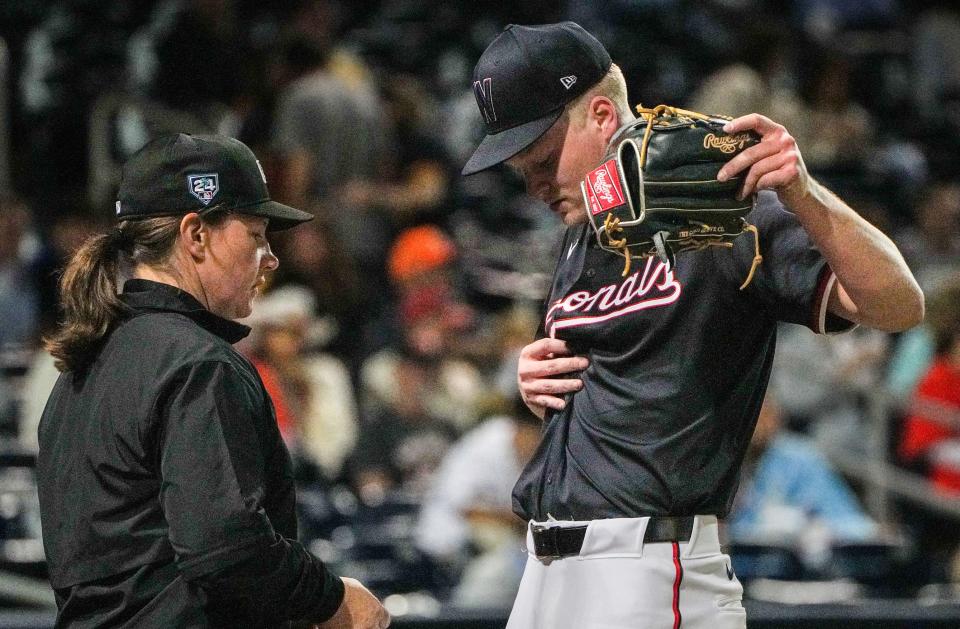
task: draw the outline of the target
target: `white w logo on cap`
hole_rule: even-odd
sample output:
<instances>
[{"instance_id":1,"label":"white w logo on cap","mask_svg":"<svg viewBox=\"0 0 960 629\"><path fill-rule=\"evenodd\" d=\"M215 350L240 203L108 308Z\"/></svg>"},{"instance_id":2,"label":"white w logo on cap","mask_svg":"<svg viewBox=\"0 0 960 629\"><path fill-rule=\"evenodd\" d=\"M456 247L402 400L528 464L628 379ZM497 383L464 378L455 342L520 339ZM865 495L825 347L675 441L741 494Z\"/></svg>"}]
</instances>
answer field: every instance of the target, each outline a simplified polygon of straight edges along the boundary
<instances>
[{"instance_id":1,"label":"white w logo on cap","mask_svg":"<svg viewBox=\"0 0 960 629\"><path fill-rule=\"evenodd\" d=\"M476 99L479 107L486 123L489 124L496 122L497 118L494 108L492 93L492 79L489 76L482 81L475 81L473 85Z\"/></svg>"}]
</instances>

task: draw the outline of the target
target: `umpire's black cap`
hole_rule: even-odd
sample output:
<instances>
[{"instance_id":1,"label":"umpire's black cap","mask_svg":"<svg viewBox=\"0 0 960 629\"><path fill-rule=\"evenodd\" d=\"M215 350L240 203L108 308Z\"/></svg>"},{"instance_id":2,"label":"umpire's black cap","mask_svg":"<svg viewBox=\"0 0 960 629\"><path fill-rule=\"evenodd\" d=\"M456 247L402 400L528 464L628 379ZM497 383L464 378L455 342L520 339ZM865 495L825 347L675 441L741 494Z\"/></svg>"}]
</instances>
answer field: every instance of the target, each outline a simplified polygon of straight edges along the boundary
<instances>
[{"instance_id":1,"label":"umpire's black cap","mask_svg":"<svg viewBox=\"0 0 960 629\"><path fill-rule=\"evenodd\" d=\"M473 90L488 133L461 171L465 176L487 169L512 157L541 137L561 115L566 104L585 92L603 78L611 66L611 58L602 44L576 23L568 21L554 24L530 26L509 25L484 51L474 70Z\"/></svg>"},{"instance_id":2,"label":"umpire's black cap","mask_svg":"<svg viewBox=\"0 0 960 629\"><path fill-rule=\"evenodd\" d=\"M132 220L164 216L184 215L191 212L201 213L213 207L224 208L239 213L268 218L268 231L282 230L313 219L311 214L270 200L263 169L251 150L239 140L219 135L192 135L181 133L156 138L138 151L124 164L116 208L117 220Z\"/></svg>"}]
</instances>

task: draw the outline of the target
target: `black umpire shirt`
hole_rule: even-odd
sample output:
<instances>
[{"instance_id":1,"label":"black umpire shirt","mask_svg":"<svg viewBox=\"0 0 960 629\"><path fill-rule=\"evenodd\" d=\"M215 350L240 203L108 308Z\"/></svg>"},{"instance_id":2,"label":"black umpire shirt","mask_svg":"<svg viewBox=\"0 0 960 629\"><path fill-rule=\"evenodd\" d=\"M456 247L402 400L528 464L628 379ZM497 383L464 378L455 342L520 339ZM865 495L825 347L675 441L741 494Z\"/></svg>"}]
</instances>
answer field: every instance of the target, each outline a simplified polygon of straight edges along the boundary
<instances>
[{"instance_id":1,"label":"black umpire shirt","mask_svg":"<svg viewBox=\"0 0 960 629\"><path fill-rule=\"evenodd\" d=\"M564 410L548 414L542 442L514 488L514 511L525 519L589 519L662 515L727 515L738 484L739 470L763 400L770 371L778 321L807 325L816 332L840 331L853 325L827 313L827 296L836 278L793 214L784 209L773 192L762 192L748 219L758 227L763 260L748 288L739 291L754 257L754 240L749 232L736 239L734 249L712 247L703 251L680 253L670 271L656 257L634 262L629 275L623 278L624 258L599 248L589 224L567 228L540 332L566 341L574 352L588 356L591 364L580 376L584 387L568 397Z\"/></svg>"},{"instance_id":2,"label":"black umpire shirt","mask_svg":"<svg viewBox=\"0 0 960 629\"><path fill-rule=\"evenodd\" d=\"M125 284L122 298L132 311L109 336L93 362L83 371L62 373L44 410L39 430L38 478L44 545L59 612L57 627L277 627L298 619L321 621L334 614L343 597L343 583L296 541L295 494L289 454L280 436L271 402L254 367L230 346L250 332L247 327L212 314L189 294L169 285L132 279Z\"/></svg>"}]
</instances>

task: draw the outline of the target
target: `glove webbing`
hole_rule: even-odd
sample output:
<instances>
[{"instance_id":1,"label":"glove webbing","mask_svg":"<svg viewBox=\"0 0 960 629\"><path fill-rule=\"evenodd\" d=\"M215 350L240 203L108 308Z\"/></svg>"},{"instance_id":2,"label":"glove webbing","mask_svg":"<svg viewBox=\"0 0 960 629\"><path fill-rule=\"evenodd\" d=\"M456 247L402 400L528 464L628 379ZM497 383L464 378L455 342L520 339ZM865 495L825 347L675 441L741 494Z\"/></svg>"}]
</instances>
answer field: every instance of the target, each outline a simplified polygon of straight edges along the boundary
<instances>
[{"instance_id":1,"label":"glove webbing","mask_svg":"<svg viewBox=\"0 0 960 629\"><path fill-rule=\"evenodd\" d=\"M619 250L625 259L625 263L622 277L626 277L630 272L632 256L628 248L626 237L614 239L613 234L624 230L619 226L620 219L612 214L608 214L603 225L610 246ZM732 248L734 243L719 240L723 237L717 236L717 241L708 237L692 238L678 241L678 249L685 251L699 251L711 246L716 246ZM744 231L749 231L754 235L755 245L755 252L748 275L738 290L743 290L752 282L757 268L763 261L759 243L759 234L757 228L752 224L744 223ZM656 249L640 257L645 257L659 253ZM672 260L665 260L664 262L673 267Z\"/></svg>"}]
</instances>

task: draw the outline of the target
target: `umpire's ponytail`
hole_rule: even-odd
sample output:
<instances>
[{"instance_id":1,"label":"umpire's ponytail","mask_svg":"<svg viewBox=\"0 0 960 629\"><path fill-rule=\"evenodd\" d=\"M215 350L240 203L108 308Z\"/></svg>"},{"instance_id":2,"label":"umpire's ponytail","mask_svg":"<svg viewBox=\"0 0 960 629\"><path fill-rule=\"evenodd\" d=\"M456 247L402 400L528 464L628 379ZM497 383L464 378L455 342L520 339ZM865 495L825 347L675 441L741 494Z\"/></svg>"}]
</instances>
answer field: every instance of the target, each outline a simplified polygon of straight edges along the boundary
<instances>
[{"instance_id":1,"label":"umpire's ponytail","mask_svg":"<svg viewBox=\"0 0 960 629\"><path fill-rule=\"evenodd\" d=\"M165 217L134 221L125 221L106 234L90 236L73 255L66 267L60 280L60 300L63 319L55 332L44 340L44 347L55 359L56 368L61 371L75 371L83 368L94 358L104 339L127 312L127 308L118 295L120 277L129 265L141 263L157 266L165 262L171 251L179 231L179 217Z\"/></svg>"}]
</instances>

